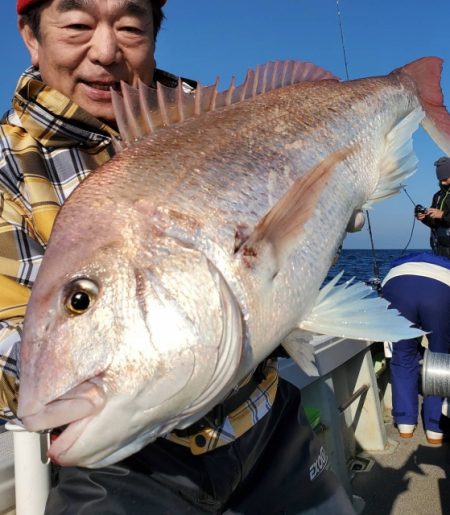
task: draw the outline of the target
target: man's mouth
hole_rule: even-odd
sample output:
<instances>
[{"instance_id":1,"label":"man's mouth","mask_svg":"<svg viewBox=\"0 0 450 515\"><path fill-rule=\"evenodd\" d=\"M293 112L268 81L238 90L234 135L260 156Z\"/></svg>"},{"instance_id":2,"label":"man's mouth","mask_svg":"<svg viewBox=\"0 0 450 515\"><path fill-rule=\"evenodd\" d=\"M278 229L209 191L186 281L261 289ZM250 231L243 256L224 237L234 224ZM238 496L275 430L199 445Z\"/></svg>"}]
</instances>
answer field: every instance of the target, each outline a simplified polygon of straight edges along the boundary
<instances>
[{"instance_id":1,"label":"man's mouth","mask_svg":"<svg viewBox=\"0 0 450 515\"><path fill-rule=\"evenodd\" d=\"M99 90L102 91L110 91L111 88L116 91L120 91L120 81L106 81L108 82L102 81L98 82L92 81L88 81L82 80L81 82L93 89Z\"/></svg>"}]
</instances>

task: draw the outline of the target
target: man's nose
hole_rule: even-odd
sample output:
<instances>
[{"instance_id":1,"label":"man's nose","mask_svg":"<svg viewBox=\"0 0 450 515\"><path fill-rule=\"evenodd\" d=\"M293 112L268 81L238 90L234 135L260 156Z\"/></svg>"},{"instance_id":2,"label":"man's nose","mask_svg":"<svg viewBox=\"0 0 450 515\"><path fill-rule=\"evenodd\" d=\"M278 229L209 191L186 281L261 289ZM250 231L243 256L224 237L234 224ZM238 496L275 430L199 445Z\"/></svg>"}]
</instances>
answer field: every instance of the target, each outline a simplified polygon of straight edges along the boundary
<instances>
[{"instance_id":1,"label":"man's nose","mask_svg":"<svg viewBox=\"0 0 450 515\"><path fill-rule=\"evenodd\" d=\"M98 26L95 31L91 39L90 44L89 57L92 62L106 66L116 63L121 59L121 51L117 41L117 37L112 27L106 26Z\"/></svg>"}]
</instances>

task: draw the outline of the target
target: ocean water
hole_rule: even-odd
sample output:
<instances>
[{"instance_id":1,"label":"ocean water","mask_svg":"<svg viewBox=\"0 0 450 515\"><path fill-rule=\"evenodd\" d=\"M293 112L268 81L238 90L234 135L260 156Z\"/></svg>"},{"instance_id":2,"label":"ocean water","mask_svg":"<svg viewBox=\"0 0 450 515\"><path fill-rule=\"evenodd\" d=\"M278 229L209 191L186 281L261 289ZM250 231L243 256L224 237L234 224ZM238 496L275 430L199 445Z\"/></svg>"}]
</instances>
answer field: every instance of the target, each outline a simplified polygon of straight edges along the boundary
<instances>
[{"instance_id":1,"label":"ocean water","mask_svg":"<svg viewBox=\"0 0 450 515\"><path fill-rule=\"evenodd\" d=\"M380 249L373 251L369 249L344 249L335 265L329 271L326 282L336 276L339 272L344 271L343 276L340 282L353 278L363 282L368 282L375 278L383 279L390 267L392 261L404 255L420 252L430 252L430 249L410 249L404 252L400 249Z\"/></svg>"}]
</instances>

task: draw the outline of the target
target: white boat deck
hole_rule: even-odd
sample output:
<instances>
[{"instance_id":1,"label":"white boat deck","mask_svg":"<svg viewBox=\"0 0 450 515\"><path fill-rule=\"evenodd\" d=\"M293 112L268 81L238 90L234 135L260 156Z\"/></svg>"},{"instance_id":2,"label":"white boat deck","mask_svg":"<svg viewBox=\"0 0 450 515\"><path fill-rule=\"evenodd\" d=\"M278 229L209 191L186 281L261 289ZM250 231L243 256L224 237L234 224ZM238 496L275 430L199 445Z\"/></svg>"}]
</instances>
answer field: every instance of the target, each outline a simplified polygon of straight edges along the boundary
<instances>
[{"instance_id":1,"label":"white boat deck","mask_svg":"<svg viewBox=\"0 0 450 515\"><path fill-rule=\"evenodd\" d=\"M403 439L398 436L398 432L393 425L391 417L387 415L386 427L389 445L385 453L365 453L361 454L372 459L370 471L355 473L352 482L352 492L365 500L363 515L445 515L450 514L450 447L447 442L440 446L428 444L422 426L418 426L412 439Z\"/></svg>"}]
</instances>

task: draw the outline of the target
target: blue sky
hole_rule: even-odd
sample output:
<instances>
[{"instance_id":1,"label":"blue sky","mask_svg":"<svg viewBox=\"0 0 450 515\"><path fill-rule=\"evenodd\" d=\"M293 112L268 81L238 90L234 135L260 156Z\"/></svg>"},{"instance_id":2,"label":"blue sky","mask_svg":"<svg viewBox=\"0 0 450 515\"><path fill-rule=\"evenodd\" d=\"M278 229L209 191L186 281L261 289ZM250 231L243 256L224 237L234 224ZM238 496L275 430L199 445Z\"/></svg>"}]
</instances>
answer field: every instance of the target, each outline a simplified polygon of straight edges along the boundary
<instances>
[{"instance_id":1,"label":"blue sky","mask_svg":"<svg viewBox=\"0 0 450 515\"><path fill-rule=\"evenodd\" d=\"M298 59L314 62L345 79L345 69L340 35L336 0L168 0L165 9L166 19L158 40L157 58L158 66L173 72L199 80L204 84L212 83L216 76L221 76L223 88L234 74L241 81L247 69L271 60ZM383 74L420 57L434 55L444 59L442 87L446 101L450 106L450 0L339 0L350 79ZM28 64L28 55L16 31L15 0L0 0L0 19L2 23L0 34L0 61L2 65L0 85L0 111L4 112L8 108L18 76ZM413 205L404 192L392 199L377 204L370 214L375 248L402 248L407 244L413 224ZM428 206L437 187L433 163L443 153L420 128L414 137L414 146L419 162L418 171L407 183L407 191L415 202ZM428 248L429 230L417 221L409 248ZM343 248L367 248L371 246L367 227L360 233L347 237Z\"/></svg>"}]
</instances>

